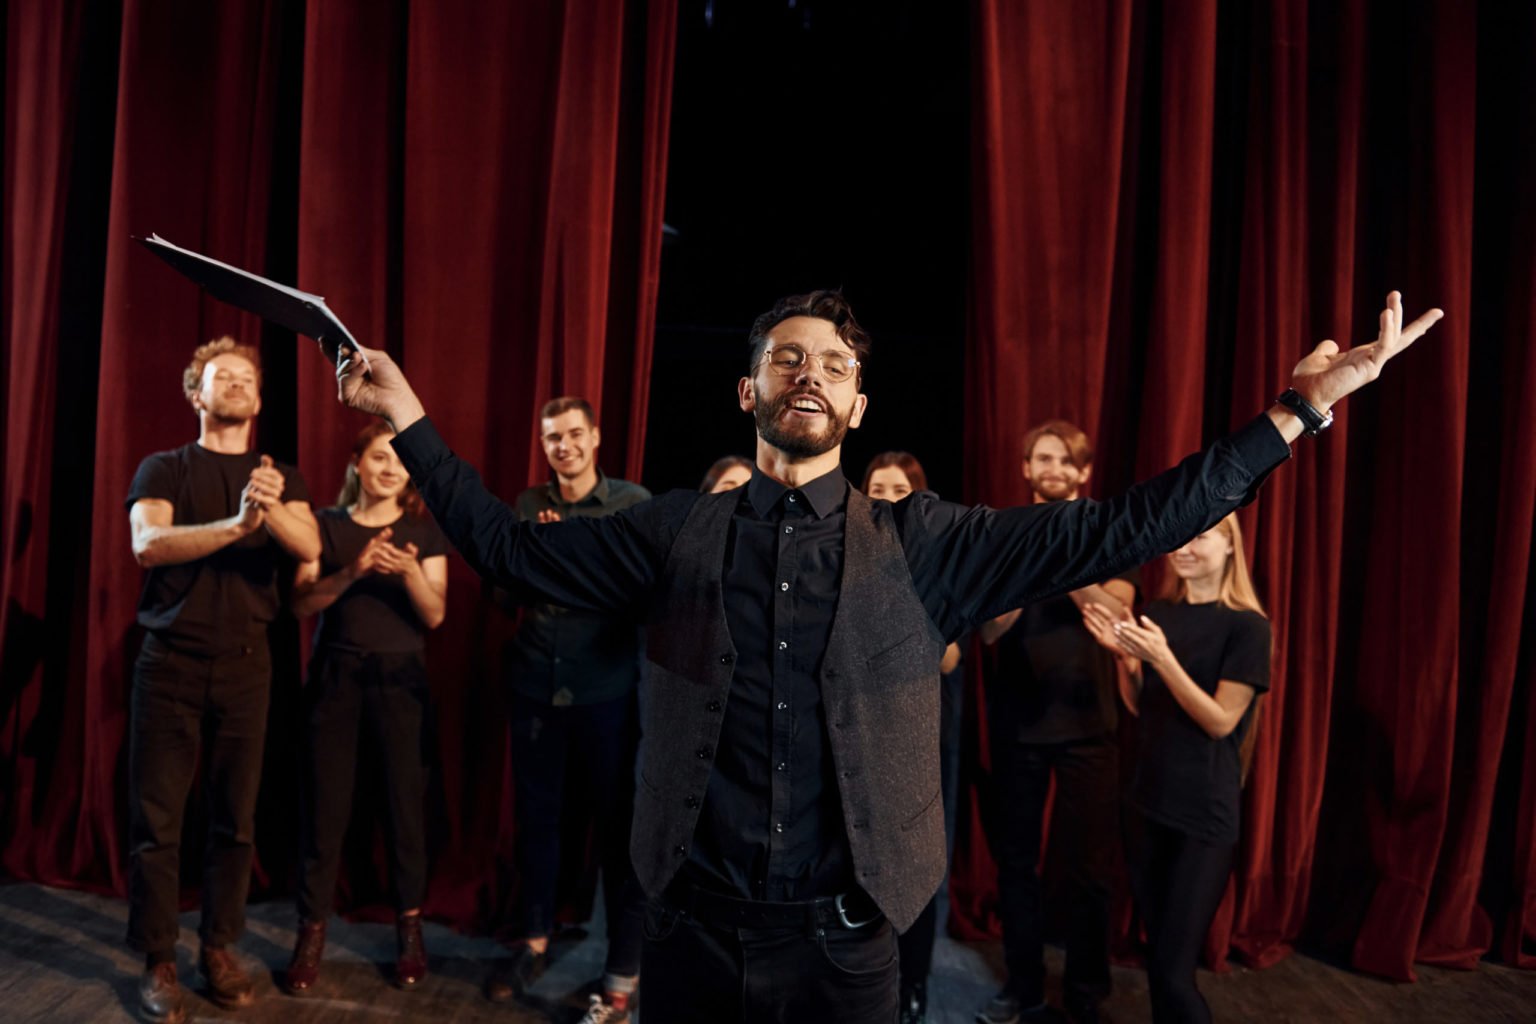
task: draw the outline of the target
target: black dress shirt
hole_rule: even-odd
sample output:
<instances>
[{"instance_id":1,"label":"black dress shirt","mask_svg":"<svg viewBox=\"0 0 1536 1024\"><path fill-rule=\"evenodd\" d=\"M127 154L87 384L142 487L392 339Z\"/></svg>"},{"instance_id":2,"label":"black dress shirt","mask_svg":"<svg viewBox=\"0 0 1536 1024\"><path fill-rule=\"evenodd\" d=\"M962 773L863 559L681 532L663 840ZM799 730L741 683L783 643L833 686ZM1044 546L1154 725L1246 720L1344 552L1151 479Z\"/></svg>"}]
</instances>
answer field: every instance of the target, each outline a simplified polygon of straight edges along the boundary
<instances>
[{"instance_id":1,"label":"black dress shirt","mask_svg":"<svg viewBox=\"0 0 1536 1024\"><path fill-rule=\"evenodd\" d=\"M817 679L841 585L847 480L838 469L794 490L756 473L744 490L733 521L722 578L726 618L738 656L716 760L685 876L698 883L750 899L797 900L837 894L850 888L851 859L831 765ZM893 517L916 592L941 635L948 641L1005 611L1106 578L1174 548L1252 498L1266 475L1289 456L1290 448L1265 416L1114 500L1059 502L998 510L947 503L924 491L894 504ZM435 517L469 563L525 601L544 601L597 611L642 611L698 493L674 491L609 517L552 524L520 524L514 511L488 493L475 470L451 453L428 420L419 421L397 436L393 443Z\"/></svg>"},{"instance_id":2,"label":"black dress shirt","mask_svg":"<svg viewBox=\"0 0 1536 1024\"><path fill-rule=\"evenodd\" d=\"M542 602L525 610L509 653L510 688L519 695L553 706L594 704L623 697L634 689L639 673L639 632L631 617L572 610ZM589 493L575 502L564 502L556 480L525 490L514 504L520 520L537 522L540 512L553 511L563 519L607 516L650 499L647 489L625 480L608 477L599 470L597 483Z\"/></svg>"}]
</instances>

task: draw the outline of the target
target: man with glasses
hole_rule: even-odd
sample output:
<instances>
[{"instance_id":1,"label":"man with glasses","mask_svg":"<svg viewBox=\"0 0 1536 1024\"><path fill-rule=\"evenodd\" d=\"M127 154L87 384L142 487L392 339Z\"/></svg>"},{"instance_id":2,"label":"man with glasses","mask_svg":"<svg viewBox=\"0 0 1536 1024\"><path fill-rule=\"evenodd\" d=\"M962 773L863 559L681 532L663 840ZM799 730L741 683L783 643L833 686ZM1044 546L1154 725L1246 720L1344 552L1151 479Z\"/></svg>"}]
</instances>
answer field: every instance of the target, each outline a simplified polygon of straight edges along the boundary
<instances>
[{"instance_id":1,"label":"man with glasses","mask_svg":"<svg viewBox=\"0 0 1536 1024\"><path fill-rule=\"evenodd\" d=\"M1326 341L1301 363L1278 404L1233 435L1114 500L1061 502L1002 510L955 505L925 492L895 504L869 501L841 475L839 447L868 410L860 385L870 343L840 293L823 291L782 299L754 322L738 403L757 423L756 469L746 487L716 495L676 491L612 516L543 526L521 523L445 445L400 370L382 351L365 350L371 369L345 351L336 375L344 403L389 418L400 433L394 443L438 521L472 565L523 597L598 611L638 609L647 621L637 793L631 855L649 898L643 966L648 1017L668 1022L770 1020L887 1024L898 1016L897 932L910 926L939 886L945 863L938 741L939 661L946 642L1013 608L1108 577L1177 545L1253 497L1263 478L1290 455L1289 441L1321 428L1330 405L1376 376L1383 364L1439 319L1435 310L1402 330L1400 298L1393 292L1378 341L1343 354Z\"/></svg>"}]
</instances>

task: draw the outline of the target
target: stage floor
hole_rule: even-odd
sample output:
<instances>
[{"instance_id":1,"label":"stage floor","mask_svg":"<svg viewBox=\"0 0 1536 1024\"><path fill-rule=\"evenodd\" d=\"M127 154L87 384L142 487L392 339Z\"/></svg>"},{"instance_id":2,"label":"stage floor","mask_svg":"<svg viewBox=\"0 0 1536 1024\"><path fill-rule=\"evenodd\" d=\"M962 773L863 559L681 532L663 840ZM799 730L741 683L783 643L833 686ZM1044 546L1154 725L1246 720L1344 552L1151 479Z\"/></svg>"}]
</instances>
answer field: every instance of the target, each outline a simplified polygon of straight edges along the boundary
<instances>
[{"instance_id":1,"label":"stage floor","mask_svg":"<svg viewBox=\"0 0 1536 1024\"><path fill-rule=\"evenodd\" d=\"M301 1000L284 996L275 988L271 973L287 964L294 913L287 902L251 905L248 934L240 949L247 966L257 972L257 1007L237 1014L220 1010L193 990L188 995L193 1020L236 1020L256 1024L317 1024L334 1021L463 1022L573 1022L581 1016L583 988L601 972L603 942L576 933L560 944L552 967L535 988L540 1010L492 1006L480 997L480 985L502 948L489 939L462 936L433 924L426 931L434 972L418 991L406 993L391 988L383 971L395 951L392 926L331 921L326 965L317 993ZM122 944L127 909L123 901L13 882L0 886L0 1021L113 1022L136 1020L136 984L142 960ZM1263 972L1238 968L1220 977L1202 971L1200 983L1220 1022L1348 1022L1436 1024L1536 1021L1536 974L1487 964L1470 973L1420 967L1418 984L1401 985L1345 971L1299 955ZM929 1020L934 1024L967 1024L997 986L1001 959L998 945L961 943L942 937L936 950ZM1149 1022L1144 973L1117 966L1106 1018L1120 1024ZM185 985L195 985L196 914L182 915L181 976ZM1061 968L1060 953L1047 956L1054 1001Z\"/></svg>"}]
</instances>

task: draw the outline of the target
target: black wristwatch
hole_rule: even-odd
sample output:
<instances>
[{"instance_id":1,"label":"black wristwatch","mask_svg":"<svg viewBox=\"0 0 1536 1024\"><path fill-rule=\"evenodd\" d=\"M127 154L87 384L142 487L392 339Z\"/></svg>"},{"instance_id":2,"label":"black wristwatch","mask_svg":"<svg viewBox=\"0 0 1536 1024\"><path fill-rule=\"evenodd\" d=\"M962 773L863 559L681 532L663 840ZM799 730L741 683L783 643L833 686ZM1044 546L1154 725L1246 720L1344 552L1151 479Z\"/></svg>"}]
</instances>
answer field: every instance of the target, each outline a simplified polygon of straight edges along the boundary
<instances>
[{"instance_id":1,"label":"black wristwatch","mask_svg":"<svg viewBox=\"0 0 1536 1024\"><path fill-rule=\"evenodd\" d=\"M1293 388L1288 388L1277 397L1275 401L1291 410L1302 422L1306 436L1315 436L1332 425L1334 417L1332 411L1321 413L1314 407Z\"/></svg>"}]
</instances>

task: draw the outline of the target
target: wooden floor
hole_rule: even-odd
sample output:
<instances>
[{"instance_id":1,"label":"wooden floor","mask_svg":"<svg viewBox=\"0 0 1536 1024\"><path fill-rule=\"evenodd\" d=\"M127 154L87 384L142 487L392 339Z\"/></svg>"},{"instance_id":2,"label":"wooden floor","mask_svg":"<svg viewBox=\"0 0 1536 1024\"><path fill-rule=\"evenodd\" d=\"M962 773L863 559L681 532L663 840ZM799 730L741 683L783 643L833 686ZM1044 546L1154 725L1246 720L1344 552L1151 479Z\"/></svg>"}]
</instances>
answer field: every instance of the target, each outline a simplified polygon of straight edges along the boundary
<instances>
[{"instance_id":1,"label":"wooden floor","mask_svg":"<svg viewBox=\"0 0 1536 1024\"><path fill-rule=\"evenodd\" d=\"M533 990L541 1005L536 1009L491 1006L480 998L480 984L501 948L489 939L461 936L434 924L426 930L434 973L420 990L406 994L388 986L382 967L393 957L393 931L389 926L332 921L324 973L317 994L301 1000L277 992L270 973L286 964L292 935L292 908L286 903L253 905L241 952L258 979L258 1005L239 1014L219 1010L199 995L190 995L193 1020L255 1024L316 1024L333 1021L462 1022L570 1022L580 1018L582 988L601 972L602 942L576 934L560 946L550 970ZM127 909L121 901L24 884L0 885L0 1022L111 1022L135 1020L140 959L122 944ZM1220 1022L1346 1022L1436 1024L1536 1021L1536 974L1487 964L1472 973L1420 968L1417 984L1396 984L1342 970L1299 955L1265 971L1235 970L1219 977L1202 972L1200 983ZM936 950L929 1019L932 1024L967 1024L997 985L1001 950L994 944L962 944L942 937ZM1118 1024L1149 1022L1144 973L1116 967L1114 993L1105 1016ZM195 984L196 917L182 916L181 971L184 984ZM1048 957L1052 983L1059 979L1060 955Z\"/></svg>"}]
</instances>

